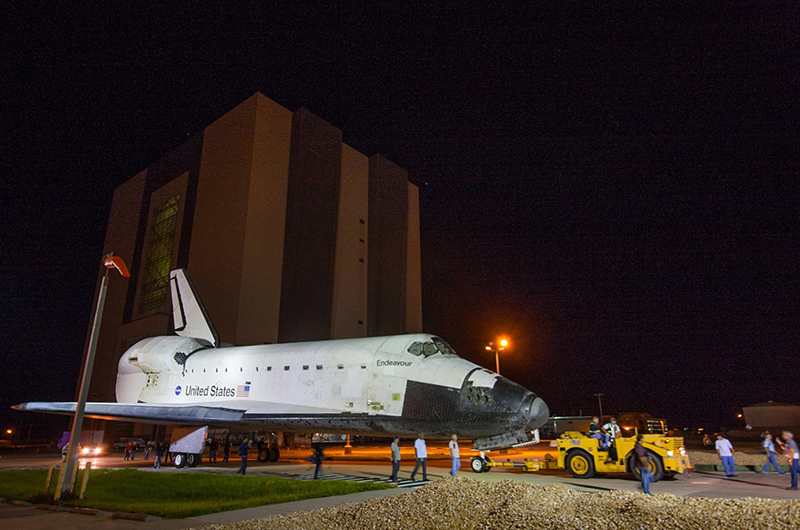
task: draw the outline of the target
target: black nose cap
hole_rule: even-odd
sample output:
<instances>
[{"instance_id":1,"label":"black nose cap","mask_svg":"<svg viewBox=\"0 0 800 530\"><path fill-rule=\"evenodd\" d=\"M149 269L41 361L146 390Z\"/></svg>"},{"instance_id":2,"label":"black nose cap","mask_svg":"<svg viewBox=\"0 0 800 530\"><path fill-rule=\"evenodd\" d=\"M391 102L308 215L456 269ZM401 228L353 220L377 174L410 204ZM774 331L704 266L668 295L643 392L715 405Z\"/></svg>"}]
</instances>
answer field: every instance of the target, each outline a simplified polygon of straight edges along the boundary
<instances>
[{"instance_id":1,"label":"black nose cap","mask_svg":"<svg viewBox=\"0 0 800 530\"><path fill-rule=\"evenodd\" d=\"M528 410L527 409L528 422L524 430L529 431L540 428L546 423L549 418L549 409L545 402L540 397L534 397L527 406Z\"/></svg>"}]
</instances>

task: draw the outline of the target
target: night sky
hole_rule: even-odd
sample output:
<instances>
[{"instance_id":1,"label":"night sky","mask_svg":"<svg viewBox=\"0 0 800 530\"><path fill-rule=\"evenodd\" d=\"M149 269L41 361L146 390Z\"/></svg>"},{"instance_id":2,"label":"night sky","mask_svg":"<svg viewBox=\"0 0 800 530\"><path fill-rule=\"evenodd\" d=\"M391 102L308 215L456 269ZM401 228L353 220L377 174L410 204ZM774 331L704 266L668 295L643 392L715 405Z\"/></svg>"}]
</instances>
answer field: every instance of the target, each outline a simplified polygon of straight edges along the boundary
<instances>
[{"instance_id":1,"label":"night sky","mask_svg":"<svg viewBox=\"0 0 800 530\"><path fill-rule=\"evenodd\" d=\"M272 3L193 4L185 10L90 10L56 2L5 4L0 22L0 165L2 180L0 422L17 426L39 420L7 409L24 400L73 400L113 190L258 90L292 111L304 106L343 131L345 142L368 156L380 152L407 170L420 189L424 328L445 338L463 357L493 369L494 359L483 346L505 332L514 344L501 358L501 372L544 397L553 414L597 413L596 392L603 392L603 412L644 411L681 426L734 427L740 407L771 399L798 404L800 218L799 4L764 1L714 4L549 2L509 10L496 3L456 9L396 8L393 3L362 3L359 9L301 2L286 10L263 7Z\"/></svg>"}]
</instances>

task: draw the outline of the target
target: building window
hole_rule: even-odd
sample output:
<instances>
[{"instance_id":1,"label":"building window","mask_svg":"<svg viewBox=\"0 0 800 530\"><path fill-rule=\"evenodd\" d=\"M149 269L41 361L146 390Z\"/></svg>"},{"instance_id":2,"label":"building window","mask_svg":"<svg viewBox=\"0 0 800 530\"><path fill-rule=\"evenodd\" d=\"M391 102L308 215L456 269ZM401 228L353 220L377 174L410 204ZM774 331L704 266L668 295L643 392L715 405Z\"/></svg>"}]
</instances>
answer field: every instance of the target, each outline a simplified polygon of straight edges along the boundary
<instances>
[{"instance_id":1,"label":"building window","mask_svg":"<svg viewBox=\"0 0 800 530\"><path fill-rule=\"evenodd\" d=\"M337 367L337 369L344 369L344 365L342 364L338 364Z\"/></svg>"},{"instance_id":2,"label":"building window","mask_svg":"<svg viewBox=\"0 0 800 530\"><path fill-rule=\"evenodd\" d=\"M309 365L303 365L303 370L309 370Z\"/></svg>"},{"instance_id":3,"label":"building window","mask_svg":"<svg viewBox=\"0 0 800 530\"><path fill-rule=\"evenodd\" d=\"M290 366L285 366L284 369L285 371L289 371L290 370Z\"/></svg>"},{"instance_id":4,"label":"building window","mask_svg":"<svg viewBox=\"0 0 800 530\"><path fill-rule=\"evenodd\" d=\"M177 195L157 207L152 217L147 253L147 258L143 270L143 278L138 311L140 317L150 316L158 313L164 308L168 287L169 274L172 261L172 256L179 206L179 196Z\"/></svg>"},{"instance_id":5,"label":"building window","mask_svg":"<svg viewBox=\"0 0 800 530\"><path fill-rule=\"evenodd\" d=\"M316 369L318 370L322 370L323 369L323 365L316 365Z\"/></svg>"},{"instance_id":6,"label":"building window","mask_svg":"<svg viewBox=\"0 0 800 530\"><path fill-rule=\"evenodd\" d=\"M271 371L272 369L272 367L271 366L267 366L267 371Z\"/></svg>"}]
</instances>

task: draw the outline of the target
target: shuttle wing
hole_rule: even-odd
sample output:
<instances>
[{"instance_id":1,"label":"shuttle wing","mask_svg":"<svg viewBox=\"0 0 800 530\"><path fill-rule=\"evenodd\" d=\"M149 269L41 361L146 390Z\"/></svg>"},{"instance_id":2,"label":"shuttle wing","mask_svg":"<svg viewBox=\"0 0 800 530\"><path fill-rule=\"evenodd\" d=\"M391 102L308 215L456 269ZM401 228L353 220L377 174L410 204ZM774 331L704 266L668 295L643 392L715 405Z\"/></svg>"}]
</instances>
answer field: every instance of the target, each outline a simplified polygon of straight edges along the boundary
<instances>
[{"instance_id":1,"label":"shuttle wing","mask_svg":"<svg viewBox=\"0 0 800 530\"><path fill-rule=\"evenodd\" d=\"M170 272L170 284L173 312L174 329L177 335L209 342L213 347L219 346L219 339L216 331L194 287L184 269L176 269Z\"/></svg>"},{"instance_id":2,"label":"shuttle wing","mask_svg":"<svg viewBox=\"0 0 800 530\"><path fill-rule=\"evenodd\" d=\"M202 406L175 406L134 403L121 404L117 403L90 402L86 404L85 415L101 419L139 421L151 423L196 425L201 424L216 424L241 423L245 410L240 410ZM11 407L17 410L71 415L75 414L76 402L30 402Z\"/></svg>"}]
</instances>

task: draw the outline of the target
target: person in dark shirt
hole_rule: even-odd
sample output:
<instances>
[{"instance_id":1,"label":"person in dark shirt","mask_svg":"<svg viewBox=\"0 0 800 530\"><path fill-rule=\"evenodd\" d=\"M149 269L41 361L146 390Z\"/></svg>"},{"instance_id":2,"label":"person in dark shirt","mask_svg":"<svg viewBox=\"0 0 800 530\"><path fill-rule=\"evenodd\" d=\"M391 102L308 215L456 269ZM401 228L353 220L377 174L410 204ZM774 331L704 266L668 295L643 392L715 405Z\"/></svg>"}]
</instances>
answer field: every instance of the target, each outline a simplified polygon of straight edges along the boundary
<instances>
[{"instance_id":1,"label":"person in dark shirt","mask_svg":"<svg viewBox=\"0 0 800 530\"><path fill-rule=\"evenodd\" d=\"M604 433L600 424L600 421L598 417L593 417L589 427L590 438L594 438L599 440L602 448L606 448L608 444L608 435Z\"/></svg>"},{"instance_id":2,"label":"person in dark shirt","mask_svg":"<svg viewBox=\"0 0 800 530\"><path fill-rule=\"evenodd\" d=\"M230 439L231 438L227 438L224 444L224 449L223 462L228 462L229 460L230 453L232 448L232 443Z\"/></svg>"},{"instance_id":3,"label":"person in dark shirt","mask_svg":"<svg viewBox=\"0 0 800 530\"><path fill-rule=\"evenodd\" d=\"M649 485L652 480L653 476L650 463L650 458L646 450L642 445L643 435L638 433L636 440L636 444L633 450L635 464L639 471L643 489L645 494L650 495Z\"/></svg>"},{"instance_id":4,"label":"person in dark shirt","mask_svg":"<svg viewBox=\"0 0 800 530\"><path fill-rule=\"evenodd\" d=\"M310 460L315 464L314 479L317 479L324 457L324 450L322 444L317 444L314 448L314 452Z\"/></svg>"},{"instance_id":5,"label":"person in dark shirt","mask_svg":"<svg viewBox=\"0 0 800 530\"><path fill-rule=\"evenodd\" d=\"M239 449L239 453L242 463L240 468L237 472L237 474L245 475L247 466L248 454L248 450L249 448L247 439L245 438L240 445Z\"/></svg>"}]
</instances>

